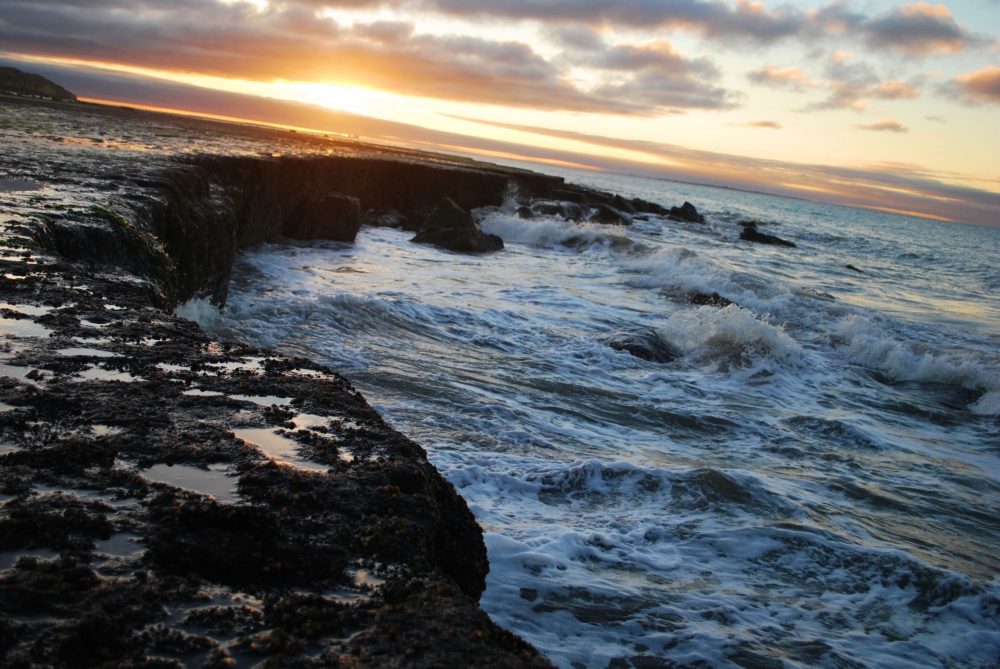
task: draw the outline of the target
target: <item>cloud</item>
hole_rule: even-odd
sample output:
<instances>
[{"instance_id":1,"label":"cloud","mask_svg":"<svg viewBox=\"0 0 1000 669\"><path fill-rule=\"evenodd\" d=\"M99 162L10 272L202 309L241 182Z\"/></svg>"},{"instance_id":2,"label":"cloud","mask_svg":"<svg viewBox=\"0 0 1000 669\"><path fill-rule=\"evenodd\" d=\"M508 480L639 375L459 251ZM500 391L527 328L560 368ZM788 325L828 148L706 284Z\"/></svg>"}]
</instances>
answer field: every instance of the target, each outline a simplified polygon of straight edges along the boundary
<instances>
[{"instance_id":1,"label":"cloud","mask_svg":"<svg viewBox=\"0 0 1000 669\"><path fill-rule=\"evenodd\" d=\"M827 64L825 85L829 92L827 99L807 105L802 111L816 111L846 109L861 111L866 109L872 99L889 100L914 99L920 97L920 91L916 84L921 83L926 77L919 76L912 79L912 83L895 80L882 81L871 66L863 61L856 61L837 52Z\"/></svg>"},{"instance_id":2,"label":"cloud","mask_svg":"<svg viewBox=\"0 0 1000 669\"><path fill-rule=\"evenodd\" d=\"M929 115L924 118L929 121L941 123L948 123L948 119L942 115Z\"/></svg>"},{"instance_id":3,"label":"cloud","mask_svg":"<svg viewBox=\"0 0 1000 669\"><path fill-rule=\"evenodd\" d=\"M756 121L736 122L730 123L727 125L738 127L744 127L766 129L780 129L783 127L775 121L765 120L760 121Z\"/></svg>"},{"instance_id":4,"label":"cloud","mask_svg":"<svg viewBox=\"0 0 1000 669\"><path fill-rule=\"evenodd\" d=\"M726 42L737 41L770 44L787 39L798 39L813 43L818 39L833 38L842 42L845 37L858 37L873 50L891 49L909 55L952 54L973 45L995 44L994 40L978 37L956 23L949 9L943 5L933 6L922 1L898 6L881 15L871 16L852 11L843 0L809 10L783 5L770 9L762 2L750 0L619 0L610 3L605 0L414 0L292 0L308 6L349 8L387 6L399 9L420 9L472 20L498 18L515 21L534 20L551 27L578 25L645 30L676 29L694 31L709 39Z\"/></svg>"},{"instance_id":5,"label":"cloud","mask_svg":"<svg viewBox=\"0 0 1000 669\"><path fill-rule=\"evenodd\" d=\"M855 126L862 130L886 132L903 133L909 132L909 129L894 119L883 120L859 125Z\"/></svg>"},{"instance_id":6,"label":"cloud","mask_svg":"<svg viewBox=\"0 0 1000 669\"><path fill-rule=\"evenodd\" d=\"M819 82L810 81L807 74L799 68L790 67L778 70L773 63L769 63L761 68L748 72L746 76L754 84L776 87L786 87L799 90L821 86Z\"/></svg>"},{"instance_id":7,"label":"cloud","mask_svg":"<svg viewBox=\"0 0 1000 669\"><path fill-rule=\"evenodd\" d=\"M0 20L0 44L11 53L75 58L93 62L120 63L170 71L267 81L278 80L319 82L369 86L400 94L455 101L559 111L652 116L690 109L728 109L739 104L739 96L717 85L718 71L708 59L688 59L664 43L642 46L597 47L589 66L606 74L588 91L567 78L565 67L542 56L525 43L456 35L419 34L412 23L388 21L343 25L300 4L274 4L261 8L245 2L228 4L215 0L177 0L166 5L152 0L6 0Z\"/></svg>"},{"instance_id":8,"label":"cloud","mask_svg":"<svg viewBox=\"0 0 1000 669\"><path fill-rule=\"evenodd\" d=\"M953 54L981 40L956 23L948 7L942 4L933 6L922 1L897 7L880 17L866 21L862 27L867 45L873 49L890 48L908 55Z\"/></svg>"},{"instance_id":9,"label":"cloud","mask_svg":"<svg viewBox=\"0 0 1000 669\"><path fill-rule=\"evenodd\" d=\"M971 104L980 104L987 103L1000 104L1000 67L991 65L975 71L970 72L954 77L942 87L942 91L947 95L959 101Z\"/></svg>"}]
</instances>

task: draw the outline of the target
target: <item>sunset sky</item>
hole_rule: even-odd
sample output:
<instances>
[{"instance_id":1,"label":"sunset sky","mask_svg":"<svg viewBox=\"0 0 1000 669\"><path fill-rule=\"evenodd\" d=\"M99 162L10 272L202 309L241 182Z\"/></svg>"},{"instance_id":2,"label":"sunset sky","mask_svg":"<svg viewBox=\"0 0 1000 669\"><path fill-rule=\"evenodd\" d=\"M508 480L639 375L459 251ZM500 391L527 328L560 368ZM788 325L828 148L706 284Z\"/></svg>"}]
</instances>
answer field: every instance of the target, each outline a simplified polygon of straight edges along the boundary
<instances>
[{"instance_id":1,"label":"sunset sky","mask_svg":"<svg viewBox=\"0 0 1000 669\"><path fill-rule=\"evenodd\" d=\"M258 117L235 94L303 102L435 131L428 134L398 126L381 134L401 142L483 154L554 160L704 183L711 183L1000 226L1000 0L964 0L945 4L792 0L780 3L718 0L385 0L253 0L0 0L0 60L25 70L42 72L84 97L139 103L300 125L294 113L283 119L279 106ZM334 117L307 126L336 132Z\"/></svg>"}]
</instances>

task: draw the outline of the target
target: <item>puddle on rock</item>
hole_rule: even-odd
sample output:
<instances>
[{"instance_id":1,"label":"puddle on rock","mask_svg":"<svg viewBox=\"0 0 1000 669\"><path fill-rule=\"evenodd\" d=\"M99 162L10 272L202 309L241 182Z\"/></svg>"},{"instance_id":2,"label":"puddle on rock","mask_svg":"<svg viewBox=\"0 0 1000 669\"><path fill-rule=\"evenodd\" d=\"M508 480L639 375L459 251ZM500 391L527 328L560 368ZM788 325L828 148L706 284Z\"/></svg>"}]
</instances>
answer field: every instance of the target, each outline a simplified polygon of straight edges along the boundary
<instances>
[{"instance_id":1,"label":"puddle on rock","mask_svg":"<svg viewBox=\"0 0 1000 669\"><path fill-rule=\"evenodd\" d=\"M67 348L65 349L58 349L56 352L64 356L85 356L106 358L111 357L118 357L118 354L98 349L88 348Z\"/></svg>"},{"instance_id":2,"label":"puddle on rock","mask_svg":"<svg viewBox=\"0 0 1000 669\"><path fill-rule=\"evenodd\" d=\"M189 365L177 365L166 363L157 363L156 367L164 371L176 373L181 372L190 372L191 370Z\"/></svg>"},{"instance_id":3,"label":"puddle on rock","mask_svg":"<svg viewBox=\"0 0 1000 669\"><path fill-rule=\"evenodd\" d=\"M0 335L5 336L32 337L46 337L51 334L51 330L28 320L0 318Z\"/></svg>"},{"instance_id":4,"label":"puddle on rock","mask_svg":"<svg viewBox=\"0 0 1000 669\"><path fill-rule=\"evenodd\" d=\"M0 178L0 193L22 192L29 191L36 191L44 189L45 185L21 179L14 179Z\"/></svg>"},{"instance_id":5,"label":"puddle on rock","mask_svg":"<svg viewBox=\"0 0 1000 669\"><path fill-rule=\"evenodd\" d=\"M204 469L190 465L174 464L176 465L158 464L146 470L140 471L141 475L150 481L163 483L195 492L212 496L216 501L226 503L234 503L240 501L240 497L236 489L238 478L226 475L229 467L218 465Z\"/></svg>"},{"instance_id":6,"label":"puddle on rock","mask_svg":"<svg viewBox=\"0 0 1000 669\"><path fill-rule=\"evenodd\" d=\"M122 372L112 371L97 367L89 367L89 368L74 375L73 380L99 380L113 382L123 382L127 383L136 382L144 382L145 378L126 372Z\"/></svg>"},{"instance_id":7,"label":"puddle on rock","mask_svg":"<svg viewBox=\"0 0 1000 669\"><path fill-rule=\"evenodd\" d=\"M5 309L27 315L32 316L38 316L45 315L52 311L53 307L29 305L16 305L5 302L0 302L0 309Z\"/></svg>"},{"instance_id":8,"label":"puddle on rock","mask_svg":"<svg viewBox=\"0 0 1000 669\"><path fill-rule=\"evenodd\" d=\"M18 408L7 404L0 401L0 413L4 413L15 410Z\"/></svg>"},{"instance_id":9,"label":"puddle on rock","mask_svg":"<svg viewBox=\"0 0 1000 669\"><path fill-rule=\"evenodd\" d=\"M146 549L141 536L126 532L122 532L113 535L107 540L99 540L95 541L96 546L95 552L114 557L129 557L141 553Z\"/></svg>"},{"instance_id":10,"label":"puddle on rock","mask_svg":"<svg viewBox=\"0 0 1000 669\"><path fill-rule=\"evenodd\" d=\"M123 428L104 425L97 424L90 427L99 436L113 436L123 432Z\"/></svg>"},{"instance_id":11,"label":"puddle on rock","mask_svg":"<svg viewBox=\"0 0 1000 669\"><path fill-rule=\"evenodd\" d=\"M21 448L13 444L4 442L0 444L0 456L4 455L21 450Z\"/></svg>"},{"instance_id":12,"label":"puddle on rock","mask_svg":"<svg viewBox=\"0 0 1000 669\"><path fill-rule=\"evenodd\" d=\"M37 549L14 551L0 553L0 570L7 570L13 568L18 558L23 556L28 557L35 557L47 560L57 557L57 553L49 549Z\"/></svg>"},{"instance_id":13,"label":"puddle on rock","mask_svg":"<svg viewBox=\"0 0 1000 669\"><path fill-rule=\"evenodd\" d=\"M220 396L224 395L224 393L216 391L197 389L199 388L194 388L182 392L181 394L186 396L207 397L213 397Z\"/></svg>"},{"instance_id":14,"label":"puddle on rock","mask_svg":"<svg viewBox=\"0 0 1000 669\"><path fill-rule=\"evenodd\" d=\"M0 364L0 376L7 376L13 378L20 379L33 385L38 385L38 381L42 376L42 371L33 368ZM27 378L27 375L33 372L38 372L38 375L35 379Z\"/></svg>"},{"instance_id":15,"label":"puddle on rock","mask_svg":"<svg viewBox=\"0 0 1000 669\"><path fill-rule=\"evenodd\" d=\"M312 426L327 426L331 419L332 418L316 415L301 413L295 416L291 419L297 428L303 429Z\"/></svg>"},{"instance_id":16,"label":"puddle on rock","mask_svg":"<svg viewBox=\"0 0 1000 669\"><path fill-rule=\"evenodd\" d=\"M288 405L292 402L292 398L288 398L276 396L259 396L237 395L231 395L230 398L236 400L250 402L267 407L274 405L284 406Z\"/></svg>"},{"instance_id":17,"label":"puddle on rock","mask_svg":"<svg viewBox=\"0 0 1000 669\"><path fill-rule=\"evenodd\" d=\"M234 430L235 435L240 439L258 446L266 455L276 460L286 462L296 467L312 471L325 472L329 469L329 465L323 465L304 458L298 454L299 446L294 440L281 435L269 428L245 428Z\"/></svg>"}]
</instances>

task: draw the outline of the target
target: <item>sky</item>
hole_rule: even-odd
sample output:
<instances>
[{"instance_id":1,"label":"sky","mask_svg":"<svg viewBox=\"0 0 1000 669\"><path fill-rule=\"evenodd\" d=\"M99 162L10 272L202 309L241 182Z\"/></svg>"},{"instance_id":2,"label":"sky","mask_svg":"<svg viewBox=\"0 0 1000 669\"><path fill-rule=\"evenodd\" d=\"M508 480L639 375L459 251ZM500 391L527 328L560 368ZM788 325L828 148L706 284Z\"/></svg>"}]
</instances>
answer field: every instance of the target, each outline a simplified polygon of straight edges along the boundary
<instances>
[{"instance_id":1,"label":"sky","mask_svg":"<svg viewBox=\"0 0 1000 669\"><path fill-rule=\"evenodd\" d=\"M790 0L783 2L731 0L0 0L0 59L24 70L41 72L86 98L144 104L333 131L430 148L545 161L734 187L1000 227L1000 0L954 0L947 4L882 0Z\"/></svg>"}]
</instances>

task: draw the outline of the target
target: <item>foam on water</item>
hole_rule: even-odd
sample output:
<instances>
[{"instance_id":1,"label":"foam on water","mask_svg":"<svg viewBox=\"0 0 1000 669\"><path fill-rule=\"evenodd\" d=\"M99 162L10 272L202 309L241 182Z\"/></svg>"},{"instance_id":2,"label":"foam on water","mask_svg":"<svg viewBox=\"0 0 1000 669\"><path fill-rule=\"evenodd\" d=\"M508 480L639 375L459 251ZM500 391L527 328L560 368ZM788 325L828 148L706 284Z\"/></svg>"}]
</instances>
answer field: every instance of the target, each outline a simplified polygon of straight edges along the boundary
<instances>
[{"instance_id":1,"label":"foam on water","mask_svg":"<svg viewBox=\"0 0 1000 669\"><path fill-rule=\"evenodd\" d=\"M803 202L637 179L573 174L574 179L608 179L591 185L668 204L691 200L709 216L704 226L653 219L624 229L572 224L557 217L515 218L513 203L476 214L485 230L505 237L504 253L465 257L410 243L407 232L364 228L355 244L271 244L240 256L225 311L198 300L177 310L217 336L306 356L345 373L394 427L426 446L433 462L463 494L485 531L491 567L481 604L498 622L531 641L562 668L691 666L992 667L1000 657L1000 425L999 311L995 292L982 287L994 276L952 271L964 264L988 266L1000 249L997 232L948 227L948 244L933 243L928 222ZM622 328L652 329L681 355L667 365L647 362L602 344L601 335ZM800 249L767 249L739 241L736 220L757 217ZM267 428L261 435L283 440L264 449L286 461L298 457L295 442ZM717 293L739 304L721 309L688 303L692 292ZM299 414L297 427L328 420ZM866 269L863 280L845 262Z\"/></svg>"}]
</instances>

